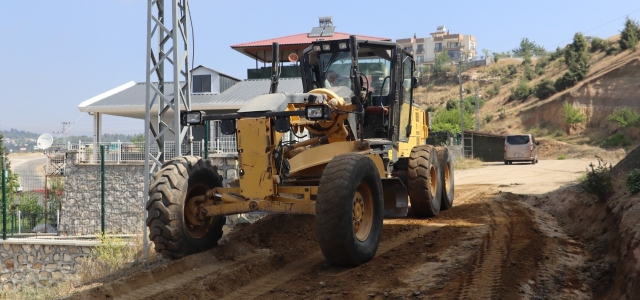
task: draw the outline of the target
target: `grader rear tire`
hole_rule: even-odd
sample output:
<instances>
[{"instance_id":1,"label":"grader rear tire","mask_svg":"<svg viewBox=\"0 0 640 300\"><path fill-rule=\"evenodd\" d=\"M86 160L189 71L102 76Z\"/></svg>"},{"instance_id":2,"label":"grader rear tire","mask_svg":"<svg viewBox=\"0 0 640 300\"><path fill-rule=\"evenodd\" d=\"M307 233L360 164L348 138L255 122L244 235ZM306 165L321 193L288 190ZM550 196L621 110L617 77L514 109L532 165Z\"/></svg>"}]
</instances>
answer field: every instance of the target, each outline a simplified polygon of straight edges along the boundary
<instances>
[{"instance_id":1,"label":"grader rear tire","mask_svg":"<svg viewBox=\"0 0 640 300\"><path fill-rule=\"evenodd\" d=\"M412 148L408 164L407 180L408 186L408 192L412 209L417 217L434 217L439 213L441 206L442 181L440 174L440 169L434 147L430 145L419 145Z\"/></svg>"},{"instance_id":2,"label":"grader rear tire","mask_svg":"<svg viewBox=\"0 0 640 300\"><path fill-rule=\"evenodd\" d=\"M444 147L437 147L435 148L437 155L438 161L440 165L442 184L441 201L441 205L440 210L443 211L448 209L452 207L454 199L454 168L452 159L449 153L448 148Z\"/></svg>"},{"instance_id":3,"label":"grader rear tire","mask_svg":"<svg viewBox=\"0 0 640 300\"><path fill-rule=\"evenodd\" d=\"M222 234L222 228L227 218L223 216L199 220L195 217L200 211L200 204L192 199L196 196L204 195L209 188L221 187L222 179L217 172L217 168L209 162L194 156L185 156L176 158L164 164L162 168L154 177L154 181L149 190L149 200L146 205L148 213L146 223L149 228L149 237L154 243L156 251L168 258L176 259L207 250L216 245Z\"/></svg>"},{"instance_id":4,"label":"grader rear tire","mask_svg":"<svg viewBox=\"0 0 640 300\"><path fill-rule=\"evenodd\" d=\"M384 203L382 186L379 174L373 161L367 157L359 154L345 154L336 157L331 160L323 172L319 185L316 201L316 232L320 248L325 257L331 264L339 266L357 266L370 260L375 256L380 240L382 229Z\"/></svg>"}]
</instances>

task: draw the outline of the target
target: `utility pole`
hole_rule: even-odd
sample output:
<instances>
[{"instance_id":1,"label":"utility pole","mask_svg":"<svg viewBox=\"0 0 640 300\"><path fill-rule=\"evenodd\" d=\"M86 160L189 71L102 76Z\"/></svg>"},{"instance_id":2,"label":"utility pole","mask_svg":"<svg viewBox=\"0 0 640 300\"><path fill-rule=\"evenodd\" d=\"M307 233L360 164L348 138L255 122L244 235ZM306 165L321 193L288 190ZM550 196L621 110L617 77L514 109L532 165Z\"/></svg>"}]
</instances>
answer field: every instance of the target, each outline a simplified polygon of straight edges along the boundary
<instances>
[{"instance_id":1,"label":"utility pole","mask_svg":"<svg viewBox=\"0 0 640 300\"><path fill-rule=\"evenodd\" d=\"M476 118L476 130L479 131L480 129L480 115L479 111L480 107L479 103L480 103L481 96L479 93L479 89L477 86L475 89L476 95L475 100Z\"/></svg>"},{"instance_id":2,"label":"utility pole","mask_svg":"<svg viewBox=\"0 0 640 300\"><path fill-rule=\"evenodd\" d=\"M461 135L460 142L462 154L463 159L465 157L464 140L464 109L463 92L462 83L461 72L463 59L461 50L459 50L459 61L458 72L459 82L460 104L460 123Z\"/></svg>"}]
</instances>

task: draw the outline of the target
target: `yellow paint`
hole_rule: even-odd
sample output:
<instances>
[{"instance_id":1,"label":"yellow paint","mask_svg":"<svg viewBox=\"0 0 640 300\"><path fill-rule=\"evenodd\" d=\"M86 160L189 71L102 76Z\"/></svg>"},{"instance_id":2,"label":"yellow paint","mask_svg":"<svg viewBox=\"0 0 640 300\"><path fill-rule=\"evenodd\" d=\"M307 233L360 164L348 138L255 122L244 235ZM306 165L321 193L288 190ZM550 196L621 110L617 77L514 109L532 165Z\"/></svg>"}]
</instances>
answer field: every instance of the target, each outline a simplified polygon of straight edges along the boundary
<instances>
[{"instance_id":1,"label":"yellow paint","mask_svg":"<svg viewBox=\"0 0 640 300\"><path fill-rule=\"evenodd\" d=\"M380 155L374 154L371 154L367 155L374 163L378 171L381 178L385 178L386 176L386 172L385 170L383 161Z\"/></svg>"},{"instance_id":2,"label":"yellow paint","mask_svg":"<svg viewBox=\"0 0 640 300\"><path fill-rule=\"evenodd\" d=\"M411 134L406 142L398 142L398 157L409 157L411 152L412 148L417 145L424 145L428 136L428 132L426 113L421 109L412 105L412 112L416 117L412 118L411 122L412 124L411 128L412 128Z\"/></svg>"},{"instance_id":3,"label":"yellow paint","mask_svg":"<svg viewBox=\"0 0 640 300\"><path fill-rule=\"evenodd\" d=\"M238 156L239 168L244 171L244 175L239 177L240 189L240 194L250 199L262 199L275 193L272 178L272 173L269 171L272 164L271 146L270 119L264 118L260 119L246 118L237 120L237 142L239 151Z\"/></svg>"},{"instance_id":4,"label":"yellow paint","mask_svg":"<svg viewBox=\"0 0 640 300\"><path fill-rule=\"evenodd\" d=\"M300 153L289 160L290 166L290 172L291 176L296 176L296 173L304 170L310 168L328 163L331 159L341 154L352 153L371 154L371 148L359 149L357 141L348 141L346 142L338 142L317 146Z\"/></svg>"}]
</instances>

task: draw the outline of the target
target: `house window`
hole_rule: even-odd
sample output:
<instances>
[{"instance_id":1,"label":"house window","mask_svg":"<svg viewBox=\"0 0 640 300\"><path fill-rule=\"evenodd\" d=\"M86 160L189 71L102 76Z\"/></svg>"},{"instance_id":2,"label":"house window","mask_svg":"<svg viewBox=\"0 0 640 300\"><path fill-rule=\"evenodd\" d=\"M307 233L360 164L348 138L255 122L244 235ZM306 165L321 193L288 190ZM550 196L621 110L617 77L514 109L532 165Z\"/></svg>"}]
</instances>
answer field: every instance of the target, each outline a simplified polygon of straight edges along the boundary
<instances>
[{"instance_id":1,"label":"house window","mask_svg":"<svg viewBox=\"0 0 640 300\"><path fill-rule=\"evenodd\" d=\"M424 57L423 55L419 55L418 57L417 55L417 63L420 64L424 62Z\"/></svg>"},{"instance_id":2,"label":"house window","mask_svg":"<svg viewBox=\"0 0 640 300\"><path fill-rule=\"evenodd\" d=\"M412 53L413 50L412 47L405 47L404 50L409 53Z\"/></svg>"},{"instance_id":3,"label":"house window","mask_svg":"<svg viewBox=\"0 0 640 300\"><path fill-rule=\"evenodd\" d=\"M424 45L422 44L418 44L417 47L417 53L424 53Z\"/></svg>"},{"instance_id":4,"label":"house window","mask_svg":"<svg viewBox=\"0 0 640 300\"><path fill-rule=\"evenodd\" d=\"M457 48L459 44L458 42L453 42L455 43L450 43L449 46L449 48Z\"/></svg>"},{"instance_id":5,"label":"house window","mask_svg":"<svg viewBox=\"0 0 640 300\"><path fill-rule=\"evenodd\" d=\"M210 93L211 91L211 75L193 75L192 80L192 92L195 93Z\"/></svg>"},{"instance_id":6,"label":"house window","mask_svg":"<svg viewBox=\"0 0 640 300\"><path fill-rule=\"evenodd\" d=\"M459 57L459 51L457 50L450 50L449 49L448 54L451 60L456 59L456 61Z\"/></svg>"},{"instance_id":7,"label":"house window","mask_svg":"<svg viewBox=\"0 0 640 300\"><path fill-rule=\"evenodd\" d=\"M442 43L436 43L435 46L435 51L440 52L438 51L442 51Z\"/></svg>"}]
</instances>

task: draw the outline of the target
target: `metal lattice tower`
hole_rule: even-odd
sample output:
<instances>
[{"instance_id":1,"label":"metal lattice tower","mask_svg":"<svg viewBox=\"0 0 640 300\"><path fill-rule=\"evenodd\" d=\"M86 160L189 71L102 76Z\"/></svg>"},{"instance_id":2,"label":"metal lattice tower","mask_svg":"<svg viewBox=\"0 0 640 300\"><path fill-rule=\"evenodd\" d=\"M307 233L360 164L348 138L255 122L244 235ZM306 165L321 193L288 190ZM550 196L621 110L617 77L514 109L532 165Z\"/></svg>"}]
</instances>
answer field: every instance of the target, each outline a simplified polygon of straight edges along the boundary
<instances>
[{"instance_id":1,"label":"metal lattice tower","mask_svg":"<svg viewBox=\"0 0 640 300\"><path fill-rule=\"evenodd\" d=\"M186 134L191 137L189 127L181 128L180 123L180 109L191 110L191 87L187 23L188 13L188 0L148 0L147 21L147 48L146 81L145 149L146 153L144 192L142 207L145 221L147 216L145 205L149 198L149 183L152 174L156 172L165 160L172 157L166 157L165 141L174 141L175 156L182 156L182 142ZM148 244L147 227L143 225L145 256L149 248ZM153 144L157 145L159 150L155 156L150 150Z\"/></svg>"}]
</instances>

